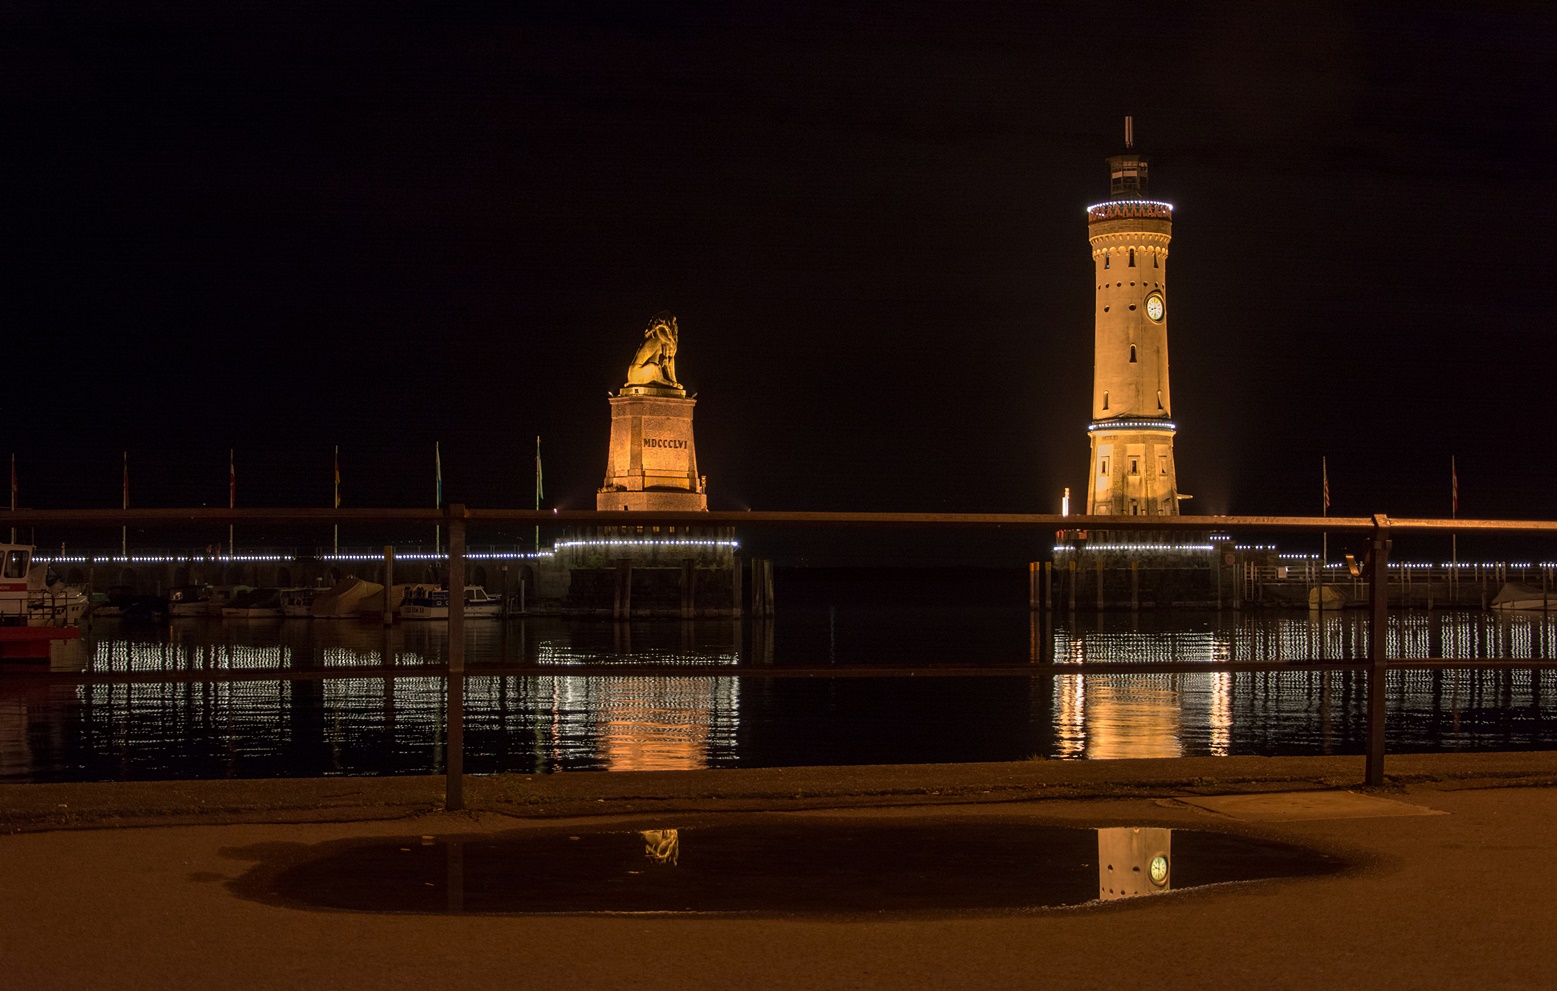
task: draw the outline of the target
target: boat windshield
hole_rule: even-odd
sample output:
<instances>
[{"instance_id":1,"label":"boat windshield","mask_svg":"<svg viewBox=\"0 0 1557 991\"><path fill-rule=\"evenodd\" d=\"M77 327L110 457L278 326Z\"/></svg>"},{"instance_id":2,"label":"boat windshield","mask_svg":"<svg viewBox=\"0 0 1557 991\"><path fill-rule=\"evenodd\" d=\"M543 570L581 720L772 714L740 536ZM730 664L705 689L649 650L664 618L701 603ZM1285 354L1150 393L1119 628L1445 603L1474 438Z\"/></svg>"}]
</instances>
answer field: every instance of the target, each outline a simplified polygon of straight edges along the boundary
<instances>
[{"instance_id":1,"label":"boat windshield","mask_svg":"<svg viewBox=\"0 0 1557 991\"><path fill-rule=\"evenodd\" d=\"M30 554L27 550L10 550L5 555L3 570L3 578L20 579L27 577Z\"/></svg>"}]
</instances>

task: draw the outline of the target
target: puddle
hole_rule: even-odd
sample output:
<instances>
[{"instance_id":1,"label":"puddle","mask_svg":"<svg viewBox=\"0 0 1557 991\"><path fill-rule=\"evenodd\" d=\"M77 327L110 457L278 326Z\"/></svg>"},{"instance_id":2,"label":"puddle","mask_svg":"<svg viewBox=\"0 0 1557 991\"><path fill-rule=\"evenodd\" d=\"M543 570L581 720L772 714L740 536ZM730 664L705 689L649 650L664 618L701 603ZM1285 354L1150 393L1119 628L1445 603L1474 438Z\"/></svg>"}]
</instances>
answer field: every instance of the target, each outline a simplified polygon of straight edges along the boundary
<instances>
[{"instance_id":1,"label":"puddle","mask_svg":"<svg viewBox=\"0 0 1557 991\"><path fill-rule=\"evenodd\" d=\"M533 914L692 913L861 914L1022 910L1148 896L1216 883L1332 873L1346 866L1339 859L1291 845L1219 833L1149 827L1075 828L1002 820L959 822L944 820L743 817L681 828L531 829L467 836L377 838L265 851L262 862L232 886L237 893L256 899L311 907L370 912Z\"/></svg>"}]
</instances>

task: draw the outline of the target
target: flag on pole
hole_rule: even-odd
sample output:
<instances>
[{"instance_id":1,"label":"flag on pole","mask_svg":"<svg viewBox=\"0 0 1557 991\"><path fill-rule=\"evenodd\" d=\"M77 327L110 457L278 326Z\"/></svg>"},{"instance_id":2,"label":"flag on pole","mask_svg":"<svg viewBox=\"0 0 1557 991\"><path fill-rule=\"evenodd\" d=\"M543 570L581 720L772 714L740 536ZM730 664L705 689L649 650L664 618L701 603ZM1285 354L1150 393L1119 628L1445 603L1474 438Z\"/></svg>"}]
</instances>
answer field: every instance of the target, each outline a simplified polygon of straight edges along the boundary
<instances>
[{"instance_id":1,"label":"flag on pole","mask_svg":"<svg viewBox=\"0 0 1557 991\"><path fill-rule=\"evenodd\" d=\"M1451 456L1451 516L1457 516L1458 504L1458 489L1456 465L1454 456Z\"/></svg>"},{"instance_id":2,"label":"flag on pole","mask_svg":"<svg viewBox=\"0 0 1557 991\"><path fill-rule=\"evenodd\" d=\"M127 510L129 507L129 487L127 450L123 455L122 497L122 508Z\"/></svg>"},{"instance_id":3,"label":"flag on pole","mask_svg":"<svg viewBox=\"0 0 1557 991\"><path fill-rule=\"evenodd\" d=\"M1323 503L1324 515L1327 515L1329 509L1331 504L1330 492L1328 483L1327 462L1326 458L1322 457L1323 498Z\"/></svg>"},{"instance_id":4,"label":"flag on pole","mask_svg":"<svg viewBox=\"0 0 1557 991\"><path fill-rule=\"evenodd\" d=\"M435 470L436 492L436 506L442 507L442 483L441 460L441 451L439 442L435 442Z\"/></svg>"},{"instance_id":5,"label":"flag on pole","mask_svg":"<svg viewBox=\"0 0 1557 991\"><path fill-rule=\"evenodd\" d=\"M229 455L229 508L235 508L236 500L236 482L235 469L234 450L230 448Z\"/></svg>"},{"instance_id":6,"label":"flag on pole","mask_svg":"<svg viewBox=\"0 0 1557 991\"><path fill-rule=\"evenodd\" d=\"M334 508L340 508L341 504L340 491L340 487L341 477L339 463L339 449L337 444L334 449Z\"/></svg>"}]
</instances>

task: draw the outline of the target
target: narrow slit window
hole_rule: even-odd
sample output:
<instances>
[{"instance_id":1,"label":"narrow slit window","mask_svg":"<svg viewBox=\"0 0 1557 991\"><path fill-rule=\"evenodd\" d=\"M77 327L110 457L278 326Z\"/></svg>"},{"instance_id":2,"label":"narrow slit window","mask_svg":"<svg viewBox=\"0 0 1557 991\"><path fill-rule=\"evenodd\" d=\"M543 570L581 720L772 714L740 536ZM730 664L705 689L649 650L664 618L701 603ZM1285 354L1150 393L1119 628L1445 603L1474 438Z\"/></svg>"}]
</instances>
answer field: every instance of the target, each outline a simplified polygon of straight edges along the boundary
<instances>
[{"instance_id":1,"label":"narrow slit window","mask_svg":"<svg viewBox=\"0 0 1557 991\"><path fill-rule=\"evenodd\" d=\"M1106 457L1102 457L1099 462L1099 474L1106 476L1109 472L1109 459Z\"/></svg>"},{"instance_id":2,"label":"narrow slit window","mask_svg":"<svg viewBox=\"0 0 1557 991\"><path fill-rule=\"evenodd\" d=\"M1159 389L1157 392L1157 408L1160 410L1164 410L1164 407L1162 399L1162 394Z\"/></svg>"},{"instance_id":3,"label":"narrow slit window","mask_svg":"<svg viewBox=\"0 0 1557 991\"><path fill-rule=\"evenodd\" d=\"M1111 268L1111 261L1109 253L1105 252L1104 265L1105 269Z\"/></svg>"},{"instance_id":4,"label":"narrow slit window","mask_svg":"<svg viewBox=\"0 0 1557 991\"><path fill-rule=\"evenodd\" d=\"M1135 267L1135 249L1131 248L1128 253L1128 267Z\"/></svg>"},{"instance_id":5,"label":"narrow slit window","mask_svg":"<svg viewBox=\"0 0 1557 991\"><path fill-rule=\"evenodd\" d=\"M1129 363L1137 363L1137 351L1136 346L1132 344L1129 347Z\"/></svg>"},{"instance_id":6,"label":"narrow slit window","mask_svg":"<svg viewBox=\"0 0 1557 991\"><path fill-rule=\"evenodd\" d=\"M1153 256L1153 268L1160 268L1159 257L1154 251Z\"/></svg>"},{"instance_id":7,"label":"narrow slit window","mask_svg":"<svg viewBox=\"0 0 1557 991\"><path fill-rule=\"evenodd\" d=\"M1109 410L1109 394L1106 390L1103 397L1102 410Z\"/></svg>"},{"instance_id":8,"label":"narrow slit window","mask_svg":"<svg viewBox=\"0 0 1557 991\"><path fill-rule=\"evenodd\" d=\"M1141 474L1139 470L1140 466L1139 458L1131 457L1129 465L1129 472L1132 476Z\"/></svg>"}]
</instances>

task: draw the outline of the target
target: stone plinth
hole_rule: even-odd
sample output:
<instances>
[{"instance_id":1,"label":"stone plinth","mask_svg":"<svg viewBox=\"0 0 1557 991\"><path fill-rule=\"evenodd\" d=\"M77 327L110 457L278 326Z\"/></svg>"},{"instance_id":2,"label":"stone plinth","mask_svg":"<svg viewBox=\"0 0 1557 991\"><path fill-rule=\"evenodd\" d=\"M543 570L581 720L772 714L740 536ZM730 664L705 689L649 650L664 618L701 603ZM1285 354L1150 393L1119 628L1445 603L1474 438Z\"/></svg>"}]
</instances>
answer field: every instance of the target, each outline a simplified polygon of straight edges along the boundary
<instances>
[{"instance_id":1,"label":"stone plinth","mask_svg":"<svg viewBox=\"0 0 1557 991\"><path fill-rule=\"evenodd\" d=\"M704 479L698 474L692 422L696 400L674 396L637 393L611 397L612 423L607 468L603 486L597 493L597 510L638 511L705 511L707 507Z\"/></svg>"}]
</instances>

